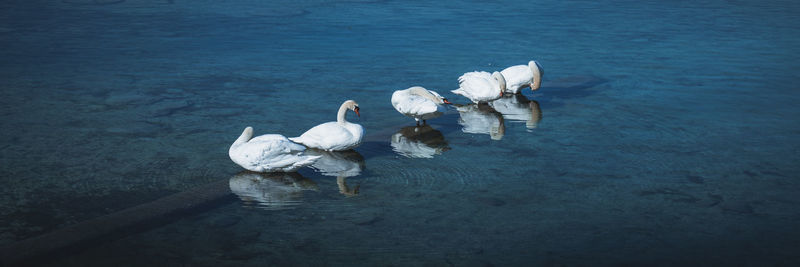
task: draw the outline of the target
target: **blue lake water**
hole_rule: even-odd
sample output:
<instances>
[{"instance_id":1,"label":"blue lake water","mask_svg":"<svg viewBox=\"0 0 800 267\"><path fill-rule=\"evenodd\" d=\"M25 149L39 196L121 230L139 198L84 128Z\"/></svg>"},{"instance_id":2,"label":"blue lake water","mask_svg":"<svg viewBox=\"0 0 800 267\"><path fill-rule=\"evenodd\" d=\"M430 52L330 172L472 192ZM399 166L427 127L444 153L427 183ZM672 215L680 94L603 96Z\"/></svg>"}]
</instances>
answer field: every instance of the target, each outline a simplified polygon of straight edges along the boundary
<instances>
[{"instance_id":1,"label":"blue lake water","mask_svg":"<svg viewBox=\"0 0 800 267\"><path fill-rule=\"evenodd\" d=\"M800 263L800 209L797 197L800 186L800 89L797 84L800 54L799 2L793 1L462 1L125 1L99 0L9 1L0 4L0 245L15 249L15 244L136 207L181 206L183 201L156 202L200 187L223 193L224 200L147 227L136 227L80 245L80 249L48 251L61 266L116 266L429 265L433 266L584 265L795 265ZM228 148L246 126L254 126L256 134L278 133L293 137L320 123L334 120L339 105L349 98L359 102L362 116L347 115L366 129L365 142L353 152L324 154L327 165L288 174L245 173L227 157ZM421 127L395 111L389 101L392 91L418 85L438 92L458 104L468 104L468 99L450 93L462 73L478 70L495 71L536 59L545 71L541 90L503 99L506 109L470 105L455 109Z\"/></svg>"}]
</instances>

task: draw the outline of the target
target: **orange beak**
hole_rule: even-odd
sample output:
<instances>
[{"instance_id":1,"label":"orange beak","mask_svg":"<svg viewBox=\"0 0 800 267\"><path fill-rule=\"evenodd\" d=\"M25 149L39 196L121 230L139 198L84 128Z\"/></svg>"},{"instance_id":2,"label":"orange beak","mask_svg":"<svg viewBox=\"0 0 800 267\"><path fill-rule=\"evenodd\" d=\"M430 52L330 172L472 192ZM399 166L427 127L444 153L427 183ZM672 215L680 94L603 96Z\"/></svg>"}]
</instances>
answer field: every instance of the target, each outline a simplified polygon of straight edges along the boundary
<instances>
[{"instance_id":1,"label":"orange beak","mask_svg":"<svg viewBox=\"0 0 800 267\"><path fill-rule=\"evenodd\" d=\"M446 99L442 99L443 103L448 104L453 104L451 102Z\"/></svg>"},{"instance_id":2,"label":"orange beak","mask_svg":"<svg viewBox=\"0 0 800 267\"><path fill-rule=\"evenodd\" d=\"M359 107L355 107L354 110L358 117L359 116L360 118L360 111L359 113L360 108Z\"/></svg>"}]
</instances>

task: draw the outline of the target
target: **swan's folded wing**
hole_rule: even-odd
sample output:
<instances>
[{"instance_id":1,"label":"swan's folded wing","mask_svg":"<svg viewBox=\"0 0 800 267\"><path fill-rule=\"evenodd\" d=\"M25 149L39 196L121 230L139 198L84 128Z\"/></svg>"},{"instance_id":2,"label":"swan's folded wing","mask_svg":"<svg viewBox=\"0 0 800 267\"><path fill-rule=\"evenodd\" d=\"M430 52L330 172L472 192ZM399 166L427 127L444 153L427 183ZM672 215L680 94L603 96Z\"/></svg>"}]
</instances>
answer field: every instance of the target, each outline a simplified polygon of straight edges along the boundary
<instances>
[{"instance_id":1,"label":"swan's folded wing","mask_svg":"<svg viewBox=\"0 0 800 267\"><path fill-rule=\"evenodd\" d=\"M410 95L402 102L398 104L397 108L400 112L404 114L419 115L435 112L437 111L437 105L431 100L421 96L414 95Z\"/></svg>"},{"instance_id":2,"label":"swan's folded wing","mask_svg":"<svg viewBox=\"0 0 800 267\"><path fill-rule=\"evenodd\" d=\"M506 68L500 72L506 80L507 86L508 89L521 87L530 83L533 77L529 67L526 65L517 65Z\"/></svg>"},{"instance_id":3,"label":"swan's folded wing","mask_svg":"<svg viewBox=\"0 0 800 267\"><path fill-rule=\"evenodd\" d=\"M466 73L459 78L459 89L467 94L462 94L473 100L477 99L481 99L494 96L491 91L493 87L492 81L495 79L487 72L469 72L471 73Z\"/></svg>"},{"instance_id":4,"label":"swan's folded wing","mask_svg":"<svg viewBox=\"0 0 800 267\"><path fill-rule=\"evenodd\" d=\"M337 122L328 122L316 126L310 129L298 137L290 138L288 139L305 145L309 147L321 148L325 148L335 144L346 143L353 136L347 130L337 124Z\"/></svg>"}]
</instances>

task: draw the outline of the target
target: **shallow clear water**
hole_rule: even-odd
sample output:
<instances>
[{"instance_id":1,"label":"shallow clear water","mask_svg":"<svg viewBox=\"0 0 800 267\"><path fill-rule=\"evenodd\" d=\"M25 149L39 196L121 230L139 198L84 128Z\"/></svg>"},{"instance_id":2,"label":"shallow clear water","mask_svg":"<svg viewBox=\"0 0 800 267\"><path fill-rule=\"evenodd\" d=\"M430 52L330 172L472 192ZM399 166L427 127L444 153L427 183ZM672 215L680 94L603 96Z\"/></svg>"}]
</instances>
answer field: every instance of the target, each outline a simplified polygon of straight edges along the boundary
<instances>
[{"instance_id":1,"label":"shallow clear water","mask_svg":"<svg viewBox=\"0 0 800 267\"><path fill-rule=\"evenodd\" d=\"M156 226L92 244L58 259L61 265L341 265L557 265L682 264L793 265L800 262L798 193L800 168L800 97L795 70L800 69L800 26L795 18L800 4L790 1L616 1L608 4L591 1L410 2L388 1L62 1L3 1L0 11L0 245L8 245L201 186L219 185L235 198ZM254 126L256 134L275 133L294 136L319 123L334 120L337 107L347 98L359 101L362 117L347 116L367 129L366 142L349 155L326 155L331 165L342 169L305 168L293 175L257 175L244 172L227 157L227 148L246 126ZM511 107L530 107L513 114L475 105L462 114L454 108L422 129L395 111L388 102L392 91L418 85L435 90L459 104L469 101L452 93L462 72L499 69L538 60L546 70L541 89L507 101ZM474 118L491 127L468 124Z\"/></svg>"}]
</instances>

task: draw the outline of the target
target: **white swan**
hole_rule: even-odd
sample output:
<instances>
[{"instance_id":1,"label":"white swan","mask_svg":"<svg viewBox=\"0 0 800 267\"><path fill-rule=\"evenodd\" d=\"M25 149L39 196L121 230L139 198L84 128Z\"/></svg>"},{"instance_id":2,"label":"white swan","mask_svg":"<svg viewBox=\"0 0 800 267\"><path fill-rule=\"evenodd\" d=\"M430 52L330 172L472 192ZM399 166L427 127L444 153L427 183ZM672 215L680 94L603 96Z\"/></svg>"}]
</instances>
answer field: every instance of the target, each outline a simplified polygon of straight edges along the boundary
<instances>
[{"instance_id":1,"label":"white swan","mask_svg":"<svg viewBox=\"0 0 800 267\"><path fill-rule=\"evenodd\" d=\"M475 71L463 74L459 79L459 88L450 92L452 92L466 97L475 103L492 101L501 97L506 89L506 80L500 72L495 72L491 74L483 71Z\"/></svg>"},{"instance_id":2,"label":"white swan","mask_svg":"<svg viewBox=\"0 0 800 267\"><path fill-rule=\"evenodd\" d=\"M346 100L340 107L337 114L337 121L324 123L316 126L310 129L298 137L289 138L290 140L304 145L310 148L315 148L330 151L338 151L351 149L357 147L361 142L364 135L364 130L361 125L348 122L345 118L347 109L353 110L360 117L358 104L352 100Z\"/></svg>"},{"instance_id":3,"label":"white swan","mask_svg":"<svg viewBox=\"0 0 800 267\"><path fill-rule=\"evenodd\" d=\"M233 162L248 170L258 172L268 172L275 171L290 172L311 164L320 157L318 156L310 156L302 154L306 147L293 143L283 135L275 134L269 134L263 135L253 138L253 128L248 126L244 130L240 137L233 143L229 149L229 156Z\"/></svg>"},{"instance_id":4,"label":"white swan","mask_svg":"<svg viewBox=\"0 0 800 267\"><path fill-rule=\"evenodd\" d=\"M425 125L427 119L435 118L441 116L445 111L445 107L441 104L453 104L434 91L428 90L422 87L415 86L407 89L395 91L392 95L391 102L394 108L399 112L404 115L415 119L418 126L421 119Z\"/></svg>"},{"instance_id":5,"label":"white swan","mask_svg":"<svg viewBox=\"0 0 800 267\"><path fill-rule=\"evenodd\" d=\"M409 158L432 158L436 155L440 154L451 149L441 132L432 128L431 126L426 125L424 126L408 126L401 129L391 137L391 147L396 153Z\"/></svg>"},{"instance_id":6,"label":"white swan","mask_svg":"<svg viewBox=\"0 0 800 267\"><path fill-rule=\"evenodd\" d=\"M532 60L526 65L517 65L509 67L501 71L502 76L506 79L507 85L505 92L509 93L516 94L523 88L530 87L532 91L538 90L541 85L541 80L544 72L538 62Z\"/></svg>"},{"instance_id":7,"label":"white swan","mask_svg":"<svg viewBox=\"0 0 800 267\"><path fill-rule=\"evenodd\" d=\"M466 133L479 134L489 134L492 140L500 140L503 138L505 130L504 121L502 114L493 109L491 106L482 103L480 104L473 104L457 107L460 116L458 123L463 126L462 131Z\"/></svg>"},{"instance_id":8,"label":"white swan","mask_svg":"<svg viewBox=\"0 0 800 267\"><path fill-rule=\"evenodd\" d=\"M518 121L526 122L526 129L535 129L542 118L541 110L538 102L534 100L530 100L522 94L516 94L512 95L509 95L491 102L488 104L497 111L500 112L505 120Z\"/></svg>"}]
</instances>

